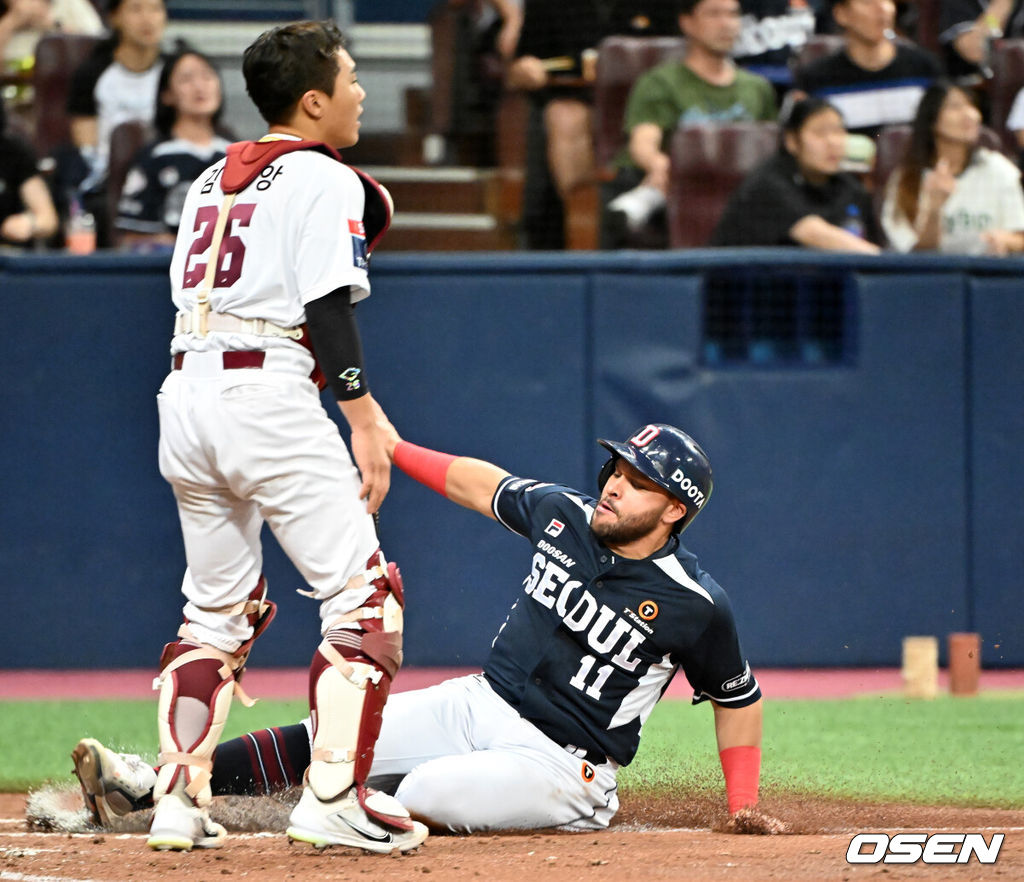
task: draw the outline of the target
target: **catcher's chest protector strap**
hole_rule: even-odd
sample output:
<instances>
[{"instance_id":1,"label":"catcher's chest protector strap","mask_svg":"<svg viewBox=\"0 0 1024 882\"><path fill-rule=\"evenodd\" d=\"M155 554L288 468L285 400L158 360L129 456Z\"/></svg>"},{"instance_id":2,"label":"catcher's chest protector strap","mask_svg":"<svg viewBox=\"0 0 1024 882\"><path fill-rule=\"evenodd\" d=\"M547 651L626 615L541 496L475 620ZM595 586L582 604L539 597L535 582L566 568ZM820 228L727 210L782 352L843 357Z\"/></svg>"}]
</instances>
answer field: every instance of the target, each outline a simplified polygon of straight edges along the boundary
<instances>
[{"instance_id":1,"label":"catcher's chest protector strap","mask_svg":"<svg viewBox=\"0 0 1024 882\"><path fill-rule=\"evenodd\" d=\"M237 193L252 183L265 167L284 154L305 149L315 150L343 163L340 153L325 142L287 139L271 134L255 142L241 142L229 145L223 173L221 177L221 188L226 193ZM389 193L379 182L358 168L349 166L357 175L363 187L365 197L363 223L366 236L367 252L371 253L390 226L393 213L393 202Z\"/></svg>"}]
</instances>

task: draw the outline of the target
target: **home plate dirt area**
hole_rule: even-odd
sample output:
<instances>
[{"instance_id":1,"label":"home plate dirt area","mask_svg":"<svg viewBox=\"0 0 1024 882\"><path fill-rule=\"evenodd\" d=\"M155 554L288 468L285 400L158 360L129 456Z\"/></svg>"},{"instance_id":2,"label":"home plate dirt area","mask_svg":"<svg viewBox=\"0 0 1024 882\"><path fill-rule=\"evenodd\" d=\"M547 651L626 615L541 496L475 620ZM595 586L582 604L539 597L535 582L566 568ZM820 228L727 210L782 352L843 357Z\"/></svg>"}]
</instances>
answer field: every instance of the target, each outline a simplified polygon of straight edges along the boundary
<instances>
[{"instance_id":1,"label":"home plate dirt area","mask_svg":"<svg viewBox=\"0 0 1024 882\"><path fill-rule=\"evenodd\" d=\"M296 792L273 798L218 798L211 813L232 832L223 848L187 853L149 851L145 844L148 812L124 818L117 830L91 829L76 786L66 783L30 794L0 794L0 882L100 882L181 879L198 882L235 878L249 882L280 880L458 880L552 882L628 882L730 880L737 882L829 882L833 880L1024 880L1024 811L859 803L796 796L763 789L760 808L788 825L784 835L737 835L724 832L725 808L720 786L651 797L635 792L620 793L621 807L610 830L594 833L551 833L432 835L417 852L392 856L370 855L344 848L317 849L288 842L283 832ZM994 863L982 863L976 850L965 863L883 863L884 845L878 851L879 863L847 863L852 838L859 833L882 834L981 834L990 851L994 836L1003 835ZM888 669L817 672L758 671L759 679L774 697L819 698L900 689L899 671ZM106 694L150 696L151 672L119 672L81 677ZM26 670L0 679L0 699L40 693L40 684L60 682L80 698L88 698L68 679ZM303 671L254 672L251 685L266 698L302 695ZM982 672L983 688L1023 688L1024 672ZM462 671L400 672L401 688L416 688ZM955 862L959 846L944 857Z\"/></svg>"},{"instance_id":2,"label":"home plate dirt area","mask_svg":"<svg viewBox=\"0 0 1024 882\"><path fill-rule=\"evenodd\" d=\"M260 882L293 879L342 880L519 880L563 882L574 880L734 880L738 882L885 879L974 880L1024 880L1024 811L865 804L764 796L762 809L787 823L788 833L774 836L738 835L719 832L721 808L712 797L683 794L652 799L626 797L611 829L597 833L534 833L432 837L416 852L392 856L370 855L344 848L317 849L288 841L281 831L291 804L287 794L279 800L221 799L214 813L233 831L223 848L186 853L154 852L145 847L146 811L128 820L122 831L89 830L75 833L35 829L26 818L26 795L0 793L0 880L31 882L189 879L194 882L232 877ZM989 844L994 833L1006 834L994 864L984 865L974 853L966 864L848 864L845 856L854 833L873 832L981 833ZM75 791L43 792L42 797L61 804L53 814L57 825L84 830Z\"/></svg>"}]
</instances>

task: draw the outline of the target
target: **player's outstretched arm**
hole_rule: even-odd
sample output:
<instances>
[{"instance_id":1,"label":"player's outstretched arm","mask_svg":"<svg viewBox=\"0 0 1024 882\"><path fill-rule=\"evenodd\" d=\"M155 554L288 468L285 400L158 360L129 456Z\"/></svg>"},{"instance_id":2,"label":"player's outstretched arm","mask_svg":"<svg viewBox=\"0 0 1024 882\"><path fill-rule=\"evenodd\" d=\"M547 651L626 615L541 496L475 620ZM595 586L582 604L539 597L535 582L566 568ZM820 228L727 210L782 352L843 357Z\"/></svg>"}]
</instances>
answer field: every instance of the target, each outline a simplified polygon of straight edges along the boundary
<instances>
[{"instance_id":1,"label":"player's outstretched arm","mask_svg":"<svg viewBox=\"0 0 1024 882\"><path fill-rule=\"evenodd\" d=\"M381 408L377 405L378 423L385 436L387 449L395 465L411 477L459 504L494 519L491 502L499 484L509 473L497 466L485 461L469 457L456 456L420 447L402 439Z\"/></svg>"},{"instance_id":2,"label":"player's outstretched arm","mask_svg":"<svg viewBox=\"0 0 1024 882\"><path fill-rule=\"evenodd\" d=\"M757 810L760 773L762 728L762 700L753 704L740 708L730 708L713 702L717 745L725 779L729 811L731 816L727 830L738 833L772 834L785 832L786 824Z\"/></svg>"}]
</instances>

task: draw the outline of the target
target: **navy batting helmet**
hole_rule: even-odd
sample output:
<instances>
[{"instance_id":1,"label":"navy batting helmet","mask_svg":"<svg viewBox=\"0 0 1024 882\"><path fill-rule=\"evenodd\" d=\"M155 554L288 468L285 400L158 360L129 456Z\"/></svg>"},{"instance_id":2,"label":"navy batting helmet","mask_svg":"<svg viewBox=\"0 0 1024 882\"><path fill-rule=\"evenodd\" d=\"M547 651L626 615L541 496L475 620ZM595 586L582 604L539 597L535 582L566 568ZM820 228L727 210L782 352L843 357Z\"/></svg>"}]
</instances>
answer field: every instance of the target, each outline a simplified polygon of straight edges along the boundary
<instances>
[{"instance_id":1,"label":"navy batting helmet","mask_svg":"<svg viewBox=\"0 0 1024 882\"><path fill-rule=\"evenodd\" d=\"M675 533L684 530L700 511L712 493L713 486L711 466L706 453L689 435L677 428L664 424L649 424L640 428L624 443L597 439L612 455L599 472L598 487L601 491L613 472L616 459L621 458L686 505L686 514L675 525Z\"/></svg>"}]
</instances>

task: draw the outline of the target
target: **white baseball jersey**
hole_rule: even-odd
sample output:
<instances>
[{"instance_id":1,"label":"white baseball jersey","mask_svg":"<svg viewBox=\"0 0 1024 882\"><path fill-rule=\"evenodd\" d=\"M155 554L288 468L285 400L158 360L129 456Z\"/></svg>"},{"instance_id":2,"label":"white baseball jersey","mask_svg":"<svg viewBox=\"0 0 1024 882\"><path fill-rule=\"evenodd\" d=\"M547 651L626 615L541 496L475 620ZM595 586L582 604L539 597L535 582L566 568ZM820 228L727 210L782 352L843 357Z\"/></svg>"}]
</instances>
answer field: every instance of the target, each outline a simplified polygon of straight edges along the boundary
<instances>
[{"instance_id":1,"label":"white baseball jersey","mask_svg":"<svg viewBox=\"0 0 1024 882\"><path fill-rule=\"evenodd\" d=\"M174 365L159 393L161 475L175 488L188 566L182 587L188 601L184 611L198 640L232 652L252 634L246 615L223 615L216 610L246 599L262 572L261 527L266 522L317 598L325 598L320 615L325 623L361 604L372 588L340 591L354 573L361 572L378 544L373 522L358 494L361 480L335 423L328 417L310 375L314 362L311 351L289 338L213 330L206 336L181 332L172 339ZM170 271L174 305L190 312L202 287L225 187L239 189L229 212L209 301L212 312L268 321L285 328L304 323L306 304L341 287L351 285L356 300L369 294L363 226L364 191L357 174L334 158L312 148L284 152L272 143L232 145L226 158L206 170L188 192ZM242 359L229 350L262 350Z\"/></svg>"},{"instance_id":2,"label":"white baseball jersey","mask_svg":"<svg viewBox=\"0 0 1024 882\"><path fill-rule=\"evenodd\" d=\"M369 295L366 242L363 226L364 191L357 175L349 167L316 150L291 151L272 160L236 198L231 209L220 252L220 262L209 299L211 310L248 319L262 318L284 327L293 327L305 322L304 305L344 285L355 286L354 302ZM225 197L220 184L227 158L214 164L194 182L186 198L170 270L173 301L179 310L191 311L205 273L215 224ZM267 348L297 345L284 338L215 334L205 338L179 334L172 342L172 352L233 348ZM277 140L299 140L277 135Z\"/></svg>"}]
</instances>

